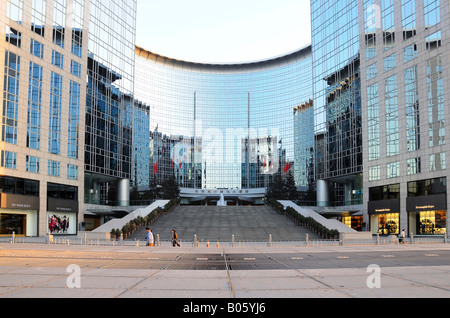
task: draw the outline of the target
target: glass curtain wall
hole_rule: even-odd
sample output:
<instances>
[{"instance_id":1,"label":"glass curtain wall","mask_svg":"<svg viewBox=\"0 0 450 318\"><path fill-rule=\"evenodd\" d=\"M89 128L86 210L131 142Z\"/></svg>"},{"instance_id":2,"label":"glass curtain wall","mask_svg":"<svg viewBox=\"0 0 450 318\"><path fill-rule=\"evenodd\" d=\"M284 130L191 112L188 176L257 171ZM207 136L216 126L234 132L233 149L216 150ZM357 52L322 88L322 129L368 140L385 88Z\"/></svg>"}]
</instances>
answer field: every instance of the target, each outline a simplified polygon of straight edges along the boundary
<instances>
[{"instance_id":1,"label":"glass curtain wall","mask_svg":"<svg viewBox=\"0 0 450 318\"><path fill-rule=\"evenodd\" d=\"M136 98L150 106L150 173L159 183L173 174L182 188L201 189L248 189L263 188L267 186L271 176L279 172L285 179L290 172L294 175L297 166L306 157L296 158L295 143L294 109L312 99L310 46L295 53L284 63L284 58L239 65L209 65L175 61L138 48L138 57L136 63ZM308 114L310 121L304 120L301 125L312 124L312 114ZM297 184L300 184L301 172L296 177Z\"/></svg>"}]
</instances>

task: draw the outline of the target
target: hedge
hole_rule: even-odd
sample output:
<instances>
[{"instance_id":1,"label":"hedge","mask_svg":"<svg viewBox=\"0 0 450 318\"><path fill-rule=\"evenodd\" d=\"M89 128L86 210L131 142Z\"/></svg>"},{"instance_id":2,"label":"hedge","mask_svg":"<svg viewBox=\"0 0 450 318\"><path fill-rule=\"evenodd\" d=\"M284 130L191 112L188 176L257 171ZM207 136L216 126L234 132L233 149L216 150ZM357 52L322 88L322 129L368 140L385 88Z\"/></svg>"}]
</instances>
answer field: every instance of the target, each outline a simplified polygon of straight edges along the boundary
<instances>
[{"instance_id":1,"label":"hedge","mask_svg":"<svg viewBox=\"0 0 450 318\"><path fill-rule=\"evenodd\" d=\"M267 202L273 209L279 213L287 216L293 220L293 221L302 226L307 227L319 235L324 239L337 239L339 235L339 231L335 229L331 230L326 227L312 218L303 216L290 206L285 209L285 207L275 199L269 199Z\"/></svg>"}]
</instances>

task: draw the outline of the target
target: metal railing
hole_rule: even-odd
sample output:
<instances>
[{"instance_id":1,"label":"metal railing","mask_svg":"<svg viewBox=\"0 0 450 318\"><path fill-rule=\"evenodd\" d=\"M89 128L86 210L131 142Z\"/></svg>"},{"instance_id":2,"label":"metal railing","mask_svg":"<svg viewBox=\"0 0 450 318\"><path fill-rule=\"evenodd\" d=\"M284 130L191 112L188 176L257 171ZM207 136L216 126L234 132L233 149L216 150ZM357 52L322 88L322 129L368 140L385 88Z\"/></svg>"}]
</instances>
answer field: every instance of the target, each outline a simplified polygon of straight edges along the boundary
<instances>
[{"instance_id":1,"label":"metal railing","mask_svg":"<svg viewBox=\"0 0 450 318\"><path fill-rule=\"evenodd\" d=\"M320 239L310 240L307 234L304 241L279 241L275 239L270 234L266 241L262 241L237 240L233 234L230 240L221 241L213 240L198 239L196 234L192 240L179 240L181 246L186 246L198 248L206 248L229 247L235 248L254 247L258 246L269 247L297 246L312 247L342 246L361 245L370 245L374 246L381 245L392 245L409 244L413 245L420 244L448 244L448 239L446 235L434 236L416 236L412 235L406 238L404 242L400 242L398 236L375 236L370 240L363 240L347 239L343 236L337 240L332 240ZM86 237L66 236L68 237L60 236L48 235L44 237L31 237L17 236L14 232L9 236L0 237L0 243L13 244L37 244L60 245L100 246L120 246L131 247L146 246L146 242L138 240L125 240L122 236L117 239L108 240L92 239ZM161 239L159 234L155 234L155 247L169 247L173 245L171 240Z\"/></svg>"}]
</instances>

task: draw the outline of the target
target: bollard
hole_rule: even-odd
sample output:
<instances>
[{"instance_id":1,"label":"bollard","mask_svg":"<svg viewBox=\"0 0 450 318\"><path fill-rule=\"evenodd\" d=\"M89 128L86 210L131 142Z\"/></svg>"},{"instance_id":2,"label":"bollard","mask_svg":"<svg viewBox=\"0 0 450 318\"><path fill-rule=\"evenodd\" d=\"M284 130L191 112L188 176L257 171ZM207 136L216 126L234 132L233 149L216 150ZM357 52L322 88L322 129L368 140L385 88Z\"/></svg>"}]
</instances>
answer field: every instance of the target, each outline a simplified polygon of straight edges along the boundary
<instances>
[{"instance_id":1,"label":"bollard","mask_svg":"<svg viewBox=\"0 0 450 318\"><path fill-rule=\"evenodd\" d=\"M15 233L13 230L11 237L11 244L15 244Z\"/></svg>"},{"instance_id":2,"label":"bollard","mask_svg":"<svg viewBox=\"0 0 450 318\"><path fill-rule=\"evenodd\" d=\"M123 246L123 234L122 232L120 236L121 246Z\"/></svg>"},{"instance_id":3,"label":"bollard","mask_svg":"<svg viewBox=\"0 0 450 318\"><path fill-rule=\"evenodd\" d=\"M309 234L306 234L306 245L308 248L309 244Z\"/></svg>"},{"instance_id":4,"label":"bollard","mask_svg":"<svg viewBox=\"0 0 450 318\"><path fill-rule=\"evenodd\" d=\"M412 232L410 235L411 245L415 244L414 243L414 235Z\"/></svg>"},{"instance_id":5,"label":"bollard","mask_svg":"<svg viewBox=\"0 0 450 318\"><path fill-rule=\"evenodd\" d=\"M273 245L272 235L270 233L269 238L269 247L272 247Z\"/></svg>"},{"instance_id":6,"label":"bollard","mask_svg":"<svg viewBox=\"0 0 450 318\"><path fill-rule=\"evenodd\" d=\"M194 237L194 247L198 247L197 234L195 234Z\"/></svg>"},{"instance_id":7,"label":"bollard","mask_svg":"<svg viewBox=\"0 0 450 318\"><path fill-rule=\"evenodd\" d=\"M235 247L235 236L236 235L232 234L232 247Z\"/></svg>"},{"instance_id":8,"label":"bollard","mask_svg":"<svg viewBox=\"0 0 450 318\"><path fill-rule=\"evenodd\" d=\"M160 236L161 235L157 234L157 245L159 248L160 244Z\"/></svg>"}]
</instances>

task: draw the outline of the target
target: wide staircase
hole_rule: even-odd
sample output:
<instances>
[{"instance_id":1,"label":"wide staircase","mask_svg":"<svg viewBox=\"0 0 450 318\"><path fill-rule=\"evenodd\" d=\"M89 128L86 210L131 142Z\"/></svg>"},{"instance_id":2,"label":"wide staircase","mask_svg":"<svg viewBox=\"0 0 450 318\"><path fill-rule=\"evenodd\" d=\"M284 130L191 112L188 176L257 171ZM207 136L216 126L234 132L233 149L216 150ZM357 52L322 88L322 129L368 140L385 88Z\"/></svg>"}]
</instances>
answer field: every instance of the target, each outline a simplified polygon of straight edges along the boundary
<instances>
[{"instance_id":1,"label":"wide staircase","mask_svg":"<svg viewBox=\"0 0 450 318\"><path fill-rule=\"evenodd\" d=\"M232 242L233 235L236 243L241 242L268 242L271 235L273 242L305 241L308 233L311 240L318 239L317 235L309 230L296 224L287 217L279 214L269 207L237 206L220 207L210 206L180 206L171 212L159 218L150 228L155 236L159 234L160 240L165 241L170 240L172 228L176 230L181 240L187 242L193 242L196 235L198 241L202 242L210 241L212 245L218 242ZM146 234L144 228L141 228L133 235L128 239L133 240L144 240Z\"/></svg>"}]
</instances>

